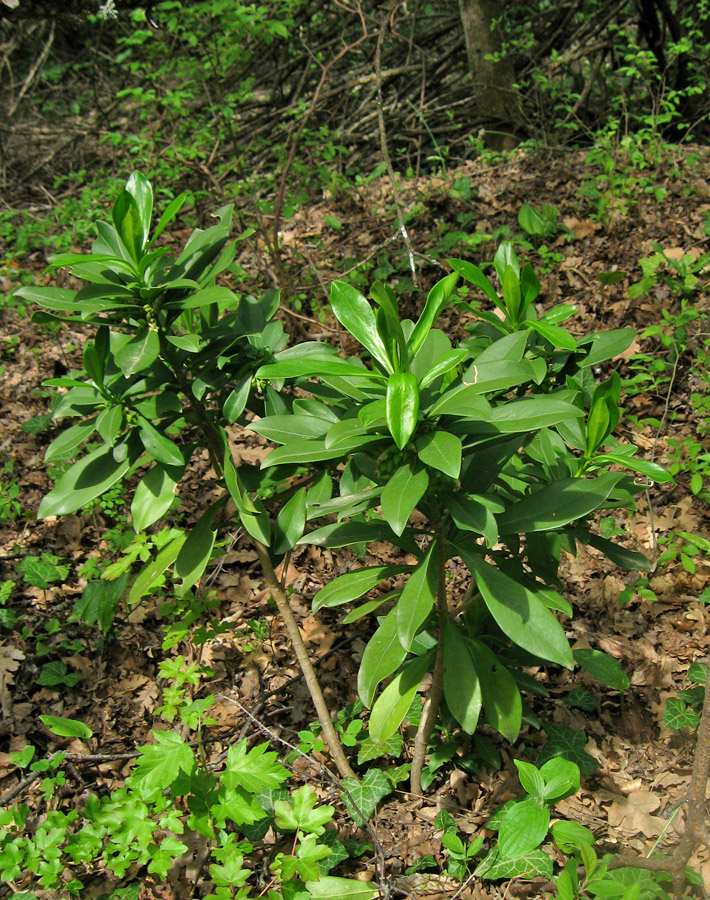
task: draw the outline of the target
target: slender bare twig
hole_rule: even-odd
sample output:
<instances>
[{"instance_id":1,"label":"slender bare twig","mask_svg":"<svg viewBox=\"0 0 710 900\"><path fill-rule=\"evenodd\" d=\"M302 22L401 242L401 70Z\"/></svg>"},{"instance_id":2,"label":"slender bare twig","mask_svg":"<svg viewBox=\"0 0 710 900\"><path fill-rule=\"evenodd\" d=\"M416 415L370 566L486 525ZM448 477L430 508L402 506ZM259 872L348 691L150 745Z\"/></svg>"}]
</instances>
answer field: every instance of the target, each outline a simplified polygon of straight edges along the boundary
<instances>
[{"instance_id":1,"label":"slender bare twig","mask_svg":"<svg viewBox=\"0 0 710 900\"><path fill-rule=\"evenodd\" d=\"M391 20L395 10L395 4L383 13L378 36L375 55L375 70L377 90L377 117L381 151L383 159L386 165L392 189L399 227L407 252L412 278L415 288L419 289L419 280L411 241L405 225L402 205L396 178L389 153L384 118L382 88L381 55L382 42L388 18Z\"/></svg>"}]
</instances>

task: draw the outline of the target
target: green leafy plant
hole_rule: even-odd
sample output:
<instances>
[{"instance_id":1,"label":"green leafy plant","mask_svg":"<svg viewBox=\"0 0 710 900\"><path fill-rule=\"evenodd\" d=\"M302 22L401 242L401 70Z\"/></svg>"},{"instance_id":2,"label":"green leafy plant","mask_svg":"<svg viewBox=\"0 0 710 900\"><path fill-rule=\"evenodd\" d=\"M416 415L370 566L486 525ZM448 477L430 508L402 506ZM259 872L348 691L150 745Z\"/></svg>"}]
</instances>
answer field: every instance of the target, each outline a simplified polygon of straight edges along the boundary
<instances>
[{"instance_id":1,"label":"green leafy plant","mask_svg":"<svg viewBox=\"0 0 710 900\"><path fill-rule=\"evenodd\" d=\"M155 243L178 214L188 195L184 193L173 199L152 231L153 191L149 180L135 171L113 205L111 223L97 223L98 237L90 255L64 254L51 258L51 269L66 267L90 284L78 290L53 287L26 287L20 295L44 308L32 316L38 322L68 321L96 327L96 337L84 346L85 379L65 377L49 380L48 385L67 390L54 411L54 419L79 419L52 441L45 458L49 461L73 459L85 445L84 454L64 471L39 506L39 517L71 513L90 504L130 477L139 476L130 509L133 529L141 533L160 521L173 506L177 488L197 447L206 449L215 472L225 487L224 493L207 508L189 533L181 529L167 530L167 540L134 578L126 600L133 606L169 576L178 601L189 599L212 558L216 542L217 520L231 496L247 533L252 538L311 691L328 744L343 775L353 774L340 745L283 587L274 576L274 565L290 551L303 530L305 489L295 494L284 506L272 526L260 496L272 496L278 484L234 464L227 428L238 422L253 400L253 412L264 412L264 398L254 398L253 381L256 368L284 350L287 342L281 323L273 319L279 303L278 291L267 291L261 299L238 295L215 282L235 258L235 243L228 244L232 206L221 207L216 226L194 231L177 258ZM91 616L109 626L117 593L107 588L86 600ZM311 346L293 347L293 356L307 358ZM127 569L103 571L104 580L117 578ZM145 542L137 542L134 559L140 555ZM270 388L266 400L277 402Z\"/></svg>"},{"instance_id":2,"label":"green leafy plant","mask_svg":"<svg viewBox=\"0 0 710 900\"><path fill-rule=\"evenodd\" d=\"M201 742L199 753L175 731L153 731L155 742L138 748L138 756L124 786L101 797L90 793L79 806L64 812L56 793L66 782L63 751L42 759L34 759L36 749L31 745L9 755L11 763L41 778L41 790L46 809L40 823L32 822L27 805L21 804L0 812L0 879L12 887L29 873L36 886L46 891L66 890L70 896L81 897L86 874L108 870L124 885L113 896L126 897L140 869L164 880L174 861L189 849L186 840L200 840L208 850L205 873L212 900L243 900L250 895L249 882L253 873L245 859L257 848L270 860L269 899L284 900L297 896L305 898L372 900L377 890L361 882L326 874L349 853L326 827L334 815L334 807L319 805L313 790L305 785L289 793L282 787L289 774L265 743L248 748L245 740L229 747L221 769L207 763ZM93 732L81 721L42 715L42 722L54 735L89 741ZM195 717L194 703L180 706L181 721L192 729ZM278 839L270 854L263 839L271 827ZM203 698L199 726L209 724L205 716L213 698ZM175 660L175 672L186 674Z\"/></svg>"},{"instance_id":3,"label":"green leafy plant","mask_svg":"<svg viewBox=\"0 0 710 900\"><path fill-rule=\"evenodd\" d=\"M334 282L330 300L337 319L370 356L371 369L358 356L344 360L324 345L313 346L307 360L282 354L256 372L259 379L291 380L309 397L282 395L251 428L280 445L265 458L262 470L293 466L310 475L310 487L299 489L302 521L335 516L335 520L296 540L330 548L349 546L361 552L372 542L387 540L414 558L414 563L361 567L331 580L313 599L314 611L352 603L382 584L385 591L347 614L347 622L378 611L378 626L363 655L358 678L359 697L370 710L369 731L373 743L383 745L398 731L429 672L433 683L416 738L412 770L412 790L419 792L426 749L443 703L465 733L473 734L481 716L512 742L521 728L522 661L546 660L573 668L574 658L553 609L571 615L571 608L555 590L561 549L574 552L577 541L597 547L623 566L647 568L647 560L591 533L587 521L597 509L633 505L634 481L609 467L621 465L662 481L670 478L658 465L635 459L635 446L604 448L618 420L619 376L593 387L590 367L630 343L629 331L592 336L579 342L557 324L570 313L566 307L538 318L532 307L540 285L530 266L521 267L510 244L503 243L493 260L503 295L474 264L450 259L454 272L434 286L417 321L401 321L394 292L378 281L370 290L375 306L346 282ZM482 320L458 347L433 326L454 288L460 273L498 307L502 317L474 307ZM462 559L472 582L466 597L448 596L445 571L454 558Z\"/></svg>"}]
</instances>

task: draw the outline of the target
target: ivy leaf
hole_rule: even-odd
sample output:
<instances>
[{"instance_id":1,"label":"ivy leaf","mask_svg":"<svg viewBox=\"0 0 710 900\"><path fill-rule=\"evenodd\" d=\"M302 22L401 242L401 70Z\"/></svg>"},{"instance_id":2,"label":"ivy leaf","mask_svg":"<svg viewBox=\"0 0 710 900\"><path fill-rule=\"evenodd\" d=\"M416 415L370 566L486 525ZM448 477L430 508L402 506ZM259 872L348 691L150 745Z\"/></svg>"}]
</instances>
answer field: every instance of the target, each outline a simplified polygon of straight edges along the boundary
<instances>
[{"instance_id":1,"label":"ivy leaf","mask_svg":"<svg viewBox=\"0 0 710 900\"><path fill-rule=\"evenodd\" d=\"M697 727L700 717L696 711L687 707L686 703L682 700L678 698L668 698L666 706L663 715L663 722L667 727L677 730L688 727L693 729Z\"/></svg>"},{"instance_id":2,"label":"ivy leaf","mask_svg":"<svg viewBox=\"0 0 710 900\"><path fill-rule=\"evenodd\" d=\"M61 564L61 559L53 554L43 553L40 557L32 556L24 557L16 567L16 571L23 574L23 580L27 584L46 590L54 583L63 583L69 575L69 566Z\"/></svg>"},{"instance_id":3,"label":"ivy leaf","mask_svg":"<svg viewBox=\"0 0 710 900\"><path fill-rule=\"evenodd\" d=\"M543 727L549 739L537 755L536 764L540 767L549 760L558 757L569 760L577 765L583 774L592 774L597 768L597 761L583 750L587 742L586 733L548 723Z\"/></svg>"},{"instance_id":4,"label":"ivy leaf","mask_svg":"<svg viewBox=\"0 0 710 900\"><path fill-rule=\"evenodd\" d=\"M374 814L378 803L392 792L392 786L382 770L374 768L367 771L361 782L348 776L340 782L344 790L342 796L343 801L350 816L355 824L361 827L365 825Z\"/></svg>"}]
</instances>

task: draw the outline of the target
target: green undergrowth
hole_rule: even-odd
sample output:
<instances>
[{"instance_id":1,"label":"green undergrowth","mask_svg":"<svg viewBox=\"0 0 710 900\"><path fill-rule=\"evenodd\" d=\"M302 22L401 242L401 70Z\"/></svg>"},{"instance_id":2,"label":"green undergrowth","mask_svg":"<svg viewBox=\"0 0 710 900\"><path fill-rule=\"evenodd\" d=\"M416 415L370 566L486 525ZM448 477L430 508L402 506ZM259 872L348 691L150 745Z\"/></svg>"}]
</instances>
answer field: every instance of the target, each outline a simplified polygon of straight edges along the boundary
<instances>
[{"instance_id":1,"label":"green undergrowth","mask_svg":"<svg viewBox=\"0 0 710 900\"><path fill-rule=\"evenodd\" d=\"M594 772L584 733L552 725L548 690L528 670L551 665L580 670L622 698L631 686L619 661L596 648L571 650L562 621L574 615L558 573L562 556L589 545L626 570L649 571L648 559L614 540L625 535L613 517L634 515L636 493L652 482L670 483L671 474L614 435L621 416L621 379L609 364L636 336L631 328L574 336L564 325L575 309L566 304L539 311L540 280L519 252L537 254L560 229L556 208L523 206L518 216L519 239L500 241L483 263L448 258L449 273L431 288L411 320L401 315L396 292L381 280L371 285L368 299L352 282L336 280L330 288L331 311L360 350L345 359L327 342L290 342L277 316L279 293L236 294L219 279L234 263L230 205L221 207L208 229L196 229L178 250L160 240L175 224L189 195L173 197L155 223L151 182L135 172L112 205L110 221L100 221L91 254L62 253L51 258L50 271L66 268L84 287L26 286L17 291L39 327L68 321L92 332L83 349L83 369L47 381L55 430L45 459L54 468L54 486L39 505L40 518L76 514L111 524L104 538L110 555L86 561L79 574L86 584L64 629L57 617L36 634L14 612L13 592L19 582L44 592L72 577L68 561L47 552L24 558L2 588L2 626L18 633L40 663L35 683L58 692L76 690L83 676L66 666L92 627L100 643L113 641L122 617L141 604L156 604L164 623L163 691L150 743L140 747L125 785L75 804L61 792L68 776L62 748L37 758L33 742L11 756L41 793L4 811L0 877L15 889L29 881L78 896L101 867L113 872L115 898L128 896L137 878L159 883L196 840L204 841L203 894L225 900L257 894L277 898L374 897L376 888L347 876L374 836L366 830L355 844L332 826L337 807L319 801L309 785L296 786L272 750L220 737L210 716L209 671L174 654L183 640L200 647L230 628L208 579L237 527L254 551L312 696L318 719L301 731L285 762L304 754L325 756L331 768L329 798L363 830L380 802L406 781L416 795L431 787L452 762L470 771L501 767L501 746L514 745L525 797L495 813L487 828L499 837L465 844L448 818L437 821L449 873L493 879L542 875L555 879L559 896L665 896L662 876L616 874L585 829L550 824L553 804L579 790L580 775ZM353 702L338 713L329 712L291 610L293 596L275 571L288 571L302 545L354 551L350 570L329 578L312 600L312 611L329 610L343 626L369 619ZM677 354L689 323L699 271L697 259L672 262L662 255L642 266L646 279L662 279L686 301L677 319L649 335ZM178 499L205 452L216 479L211 503L187 518ZM260 465L236 464L230 439L244 430L259 433L273 447ZM82 722L47 716L44 725L58 738L78 738L97 751L91 730ZM694 727L701 692L691 687L666 714L679 727ZM458 338L435 327L448 305L467 309L469 325ZM264 638L263 622L239 623L245 654ZM363 556L385 542L402 561L366 566ZM591 711L596 696L578 685L563 702ZM543 730L548 739L534 760L528 730ZM692 559L693 536L679 533L681 563ZM16 515L8 469L6 517ZM462 591L450 576L455 565L468 586Z\"/></svg>"}]
</instances>

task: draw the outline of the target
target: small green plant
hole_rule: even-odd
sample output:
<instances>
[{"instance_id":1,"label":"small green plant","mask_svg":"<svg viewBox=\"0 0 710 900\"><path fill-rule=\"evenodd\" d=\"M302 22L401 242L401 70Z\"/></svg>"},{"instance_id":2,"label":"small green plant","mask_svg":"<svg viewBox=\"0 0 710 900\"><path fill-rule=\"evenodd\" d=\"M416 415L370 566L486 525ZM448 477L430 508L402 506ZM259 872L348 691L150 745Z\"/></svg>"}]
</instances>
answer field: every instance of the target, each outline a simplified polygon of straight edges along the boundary
<instances>
[{"instance_id":1,"label":"small green plant","mask_svg":"<svg viewBox=\"0 0 710 900\"><path fill-rule=\"evenodd\" d=\"M13 476L14 470L14 462L11 460L5 460L2 464L2 471L0 471L0 522L10 522L15 521L22 515L22 506L19 499L20 489L18 482Z\"/></svg>"},{"instance_id":2,"label":"small green plant","mask_svg":"<svg viewBox=\"0 0 710 900\"><path fill-rule=\"evenodd\" d=\"M331 900L373 900L377 890L358 881L328 875L329 870L349 853L326 827L336 810L331 806L319 805L313 790L305 785L289 793L282 786L289 775L265 743L248 748L246 741L230 746L220 770L207 762L202 743L198 741L199 753L175 731L154 730L155 742L141 747L125 786L99 797L89 793L82 804L65 812L57 790L66 784L63 751L34 761L35 748L31 745L9 755L11 764L41 775L41 795L46 808L39 824L32 820L28 806L21 804L0 812L0 879L12 888L29 875L37 887L47 891L65 890L72 897L80 897L87 874L109 871L123 886L117 896L140 882L131 873L142 870L162 880L188 846L184 840L198 840L208 848L208 897L214 900L246 900L253 872L246 861L256 846L269 861L270 882L267 896L272 900L311 896ZM93 732L80 721L43 714L42 723L57 736L91 741ZM210 724L206 715L213 698L176 705L182 724L192 729ZM191 678L190 671L176 661L164 675ZM271 827L277 841L270 853L263 840Z\"/></svg>"}]
</instances>

